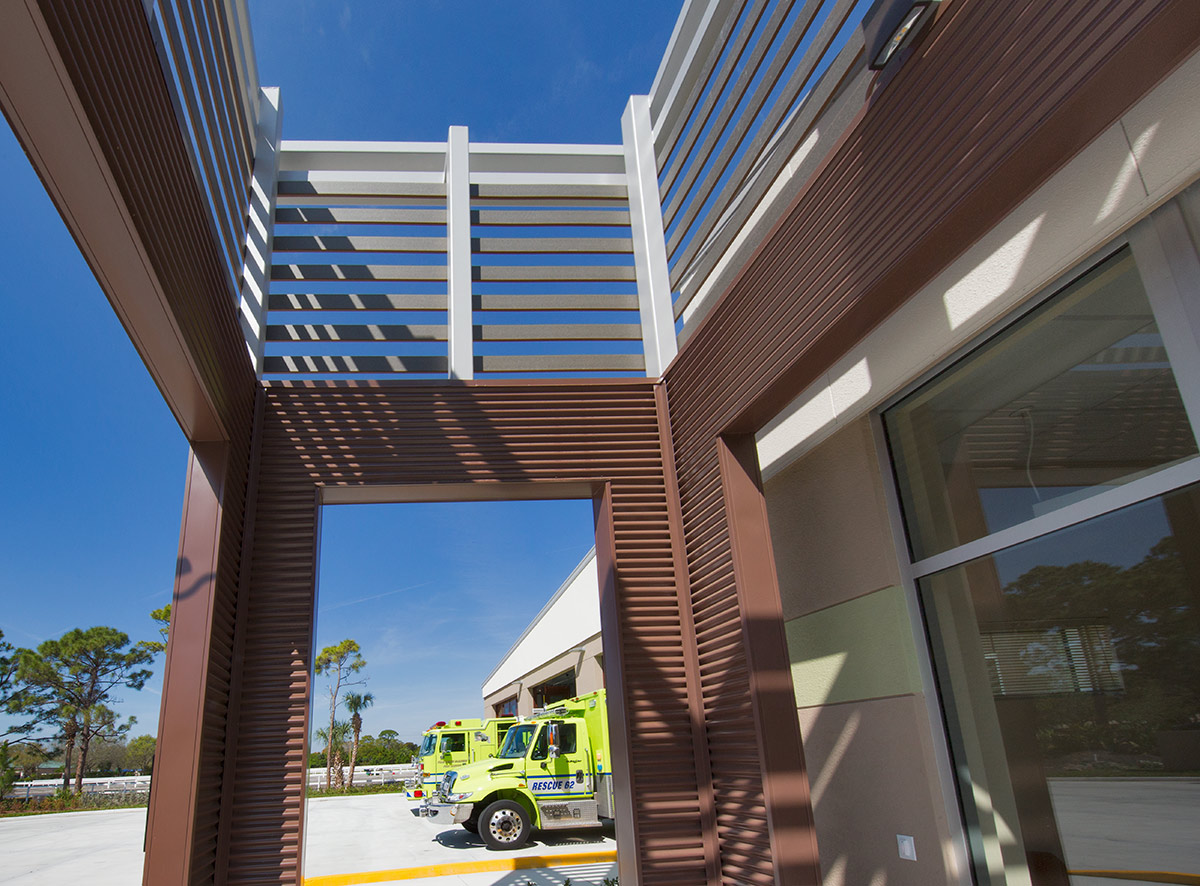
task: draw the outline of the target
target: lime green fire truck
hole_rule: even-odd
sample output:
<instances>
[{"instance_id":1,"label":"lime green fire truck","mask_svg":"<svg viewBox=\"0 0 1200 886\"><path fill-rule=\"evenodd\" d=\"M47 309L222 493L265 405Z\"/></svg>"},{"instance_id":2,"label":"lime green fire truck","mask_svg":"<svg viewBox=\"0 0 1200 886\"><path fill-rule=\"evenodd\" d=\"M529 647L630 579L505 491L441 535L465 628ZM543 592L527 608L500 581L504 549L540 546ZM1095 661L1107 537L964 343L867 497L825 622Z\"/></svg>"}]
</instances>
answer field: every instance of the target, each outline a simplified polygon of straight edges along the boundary
<instances>
[{"instance_id":1,"label":"lime green fire truck","mask_svg":"<svg viewBox=\"0 0 1200 886\"><path fill-rule=\"evenodd\" d=\"M424 733L418 753L418 783L411 792L413 798L428 798L439 784L445 772L492 756L503 743L507 730L519 720L513 717L485 719L461 719L437 722Z\"/></svg>"},{"instance_id":2,"label":"lime green fire truck","mask_svg":"<svg viewBox=\"0 0 1200 886\"><path fill-rule=\"evenodd\" d=\"M421 813L436 823L456 823L481 836L491 849L517 849L525 843L533 829L594 827L613 817L613 786L605 690L561 702L510 728L496 757L446 770L434 799L427 800Z\"/></svg>"}]
</instances>

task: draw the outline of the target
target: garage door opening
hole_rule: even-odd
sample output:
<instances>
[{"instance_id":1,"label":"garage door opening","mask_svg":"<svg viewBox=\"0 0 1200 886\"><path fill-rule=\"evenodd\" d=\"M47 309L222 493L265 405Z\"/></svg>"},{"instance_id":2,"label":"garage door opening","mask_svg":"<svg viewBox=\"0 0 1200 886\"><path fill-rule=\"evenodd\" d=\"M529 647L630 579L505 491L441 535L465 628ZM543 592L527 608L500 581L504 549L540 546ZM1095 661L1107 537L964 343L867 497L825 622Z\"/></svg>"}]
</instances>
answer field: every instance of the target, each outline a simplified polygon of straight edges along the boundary
<instances>
[{"instance_id":1,"label":"garage door opening","mask_svg":"<svg viewBox=\"0 0 1200 886\"><path fill-rule=\"evenodd\" d=\"M560 873L530 871L537 883L600 883L616 875L615 838L607 792L611 783L604 686L592 500L560 500L324 505L321 514L304 853L305 880L359 873L484 871L515 858L555 856ZM486 781L490 789L470 791ZM600 827L579 827L594 819Z\"/></svg>"}]
</instances>

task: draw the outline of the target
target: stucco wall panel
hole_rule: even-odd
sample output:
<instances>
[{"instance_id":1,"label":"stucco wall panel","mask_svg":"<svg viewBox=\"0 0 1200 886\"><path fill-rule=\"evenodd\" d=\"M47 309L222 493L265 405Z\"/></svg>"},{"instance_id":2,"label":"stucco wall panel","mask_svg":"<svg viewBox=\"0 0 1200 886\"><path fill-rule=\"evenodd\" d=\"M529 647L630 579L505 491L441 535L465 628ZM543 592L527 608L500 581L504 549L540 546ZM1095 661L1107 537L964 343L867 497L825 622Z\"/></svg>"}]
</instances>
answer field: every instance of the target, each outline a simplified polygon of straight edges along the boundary
<instances>
[{"instance_id":1,"label":"stucco wall panel","mask_svg":"<svg viewBox=\"0 0 1200 886\"><path fill-rule=\"evenodd\" d=\"M824 886L923 886L956 882L951 841L940 796L936 796L937 773L925 763L930 737L921 697L905 696L800 709L799 716L809 770ZM896 840L899 834L915 838L917 861L900 859Z\"/></svg>"},{"instance_id":2,"label":"stucco wall panel","mask_svg":"<svg viewBox=\"0 0 1200 886\"><path fill-rule=\"evenodd\" d=\"M765 485L784 618L789 620L842 602L852 597L899 584L900 578L869 421L861 419L841 431Z\"/></svg>"}]
</instances>

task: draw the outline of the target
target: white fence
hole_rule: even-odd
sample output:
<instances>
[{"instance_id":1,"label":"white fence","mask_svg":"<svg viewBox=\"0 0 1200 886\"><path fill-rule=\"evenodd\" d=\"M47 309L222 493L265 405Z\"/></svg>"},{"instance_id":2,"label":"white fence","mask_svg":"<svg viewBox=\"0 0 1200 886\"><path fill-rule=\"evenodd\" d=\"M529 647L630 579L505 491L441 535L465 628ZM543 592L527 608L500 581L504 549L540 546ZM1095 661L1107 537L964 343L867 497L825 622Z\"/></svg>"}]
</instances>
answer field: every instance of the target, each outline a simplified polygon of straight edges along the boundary
<instances>
[{"instance_id":1,"label":"white fence","mask_svg":"<svg viewBox=\"0 0 1200 886\"><path fill-rule=\"evenodd\" d=\"M357 766L354 775L354 785L402 784L416 779L418 771L416 764L397 764ZM104 794L149 793L151 776L122 776L107 778L84 778L83 783L83 792ZM62 777L18 782L5 797L26 799L49 796L62 786ZM307 787L322 789L326 787L326 769L322 767L308 769ZM349 779L349 766L343 768L343 778Z\"/></svg>"}]
</instances>

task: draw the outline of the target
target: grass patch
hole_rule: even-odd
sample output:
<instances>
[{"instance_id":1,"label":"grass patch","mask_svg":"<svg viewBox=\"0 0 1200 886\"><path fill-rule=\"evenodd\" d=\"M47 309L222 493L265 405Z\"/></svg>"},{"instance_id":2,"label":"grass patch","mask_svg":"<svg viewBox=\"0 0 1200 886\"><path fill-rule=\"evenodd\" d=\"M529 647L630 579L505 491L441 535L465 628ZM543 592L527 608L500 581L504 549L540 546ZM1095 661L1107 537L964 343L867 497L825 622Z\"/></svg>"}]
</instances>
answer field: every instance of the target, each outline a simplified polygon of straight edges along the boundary
<instances>
[{"instance_id":1,"label":"grass patch","mask_svg":"<svg viewBox=\"0 0 1200 886\"><path fill-rule=\"evenodd\" d=\"M144 807L148 806L149 792L130 792L103 794L95 793L75 794L61 790L52 795L27 799L9 798L0 800L0 817L51 814L55 813Z\"/></svg>"},{"instance_id":2,"label":"grass patch","mask_svg":"<svg viewBox=\"0 0 1200 886\"><path fill-rule=\"evenodd\" d=\"M309 787L307 793L308 798L329 797L374 794L401 793L405 791L405 787L401 784L375 784L373 785L357 785L351 788L327 790Z\"/></svg>"}]
</instances>

